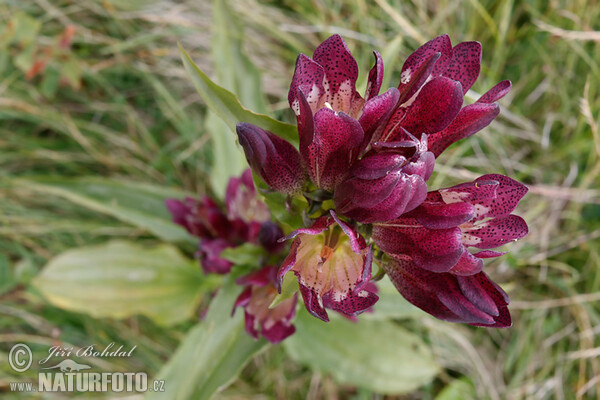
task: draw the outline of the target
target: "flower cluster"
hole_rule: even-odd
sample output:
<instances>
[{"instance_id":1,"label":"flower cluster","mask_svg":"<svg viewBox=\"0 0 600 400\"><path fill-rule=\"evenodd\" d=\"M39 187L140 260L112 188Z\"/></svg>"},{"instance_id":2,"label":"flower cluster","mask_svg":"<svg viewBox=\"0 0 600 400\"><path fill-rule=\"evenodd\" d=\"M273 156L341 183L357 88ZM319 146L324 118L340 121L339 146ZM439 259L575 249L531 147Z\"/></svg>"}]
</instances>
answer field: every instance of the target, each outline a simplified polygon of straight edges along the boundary
<instances>
[{"instance_id":1,"label":"flower cluster","mask_svg":"<svg viewBox=\"0 0 600 400\"><path fill-rule=\"evenodd\" d=\"M242 281L247 287L236 303L245 307L248 332L257 337L256 326L262 326L262 335L276 342L293 332L291 324L296 296L278 304L281 309L268 308L289 271L294 273L307 310L316 317L328 322L327 308L353 318L373 306L379 300L371 281L372 262L377 263L407 300L437 318L479 326L506 327L511 325L507 296L483 271L483 259L505 254L491 249L524 237L528 231L525 220L511 213L528 190L524 185L502 175L485 175L471 182L428 192L427 182L433 171L436 159L448 146L483 129L500 113L497 102L511 90L510 81L500 82L472 104L463 107L464 97L480 73L481 45L477 42L463 42L453 47L447 35L439 36L417 49L404 63L398 85L380 94L384 70L381 56L374 51L375 63L369 73L364 96L357 92L358 65L341 37L335 34L321 44L311 57L300 54L287 98L297 120L299 149L276 134L245 122L237 124L238 138L251 168L272 190L285 194L290 208L294 198L305 199L309 206L302 210L289 210L304 216L305 226L294 226L278 240L291 246L279 266L267 266ZM248 201L248 195L227 203L228 216L214 210L214 204L205 199L199 203L171 203L169 207L178 222L203 239L200 248L214 246L218 249L244 241L256 241L254 223L267 224L269 211L259 206L248 220L235 205ZM225 272L229 268L210 268L212 258L206 255L204 269ZM251 182L243 180L247 193L255 193ZM229 228L222 231L223 220ZM211 243L221 239L218 247Z\"/></svg>"},{"instance_id":2,"label":"flower cluster","mask_svg":"<svg viewBox=\"0 0 600 400\"><path fill-rule=\"evenodd\" d=\"M263 248L274 260L283 259L285 244L278 241L283 235L282 229L275 223L271 221L270 213L265 203L258 198L252 178L251 170L247 169L240 178L234 177L229 180L225 196L225 211L212 198L205 196L198 201L189 197L182 201L175 199L168 199L165 204L173 216L173 221L182 226L191 234L200 239L197 255L205 273L225 274L229 273L233 264L223 256L222 252L227 248L233 248L245 243L252 243ZM270 341L276 343L293 334L295 330L291 322L295 315L297 296L286 299L273 308L268 308L277 294L276 283L277 267L265 264L261 269L238 279L236 283L245 288L237 299L234 309L240 306L245 308L246 331L256 339L259 333Z\"/></svg>"}]
</instances>

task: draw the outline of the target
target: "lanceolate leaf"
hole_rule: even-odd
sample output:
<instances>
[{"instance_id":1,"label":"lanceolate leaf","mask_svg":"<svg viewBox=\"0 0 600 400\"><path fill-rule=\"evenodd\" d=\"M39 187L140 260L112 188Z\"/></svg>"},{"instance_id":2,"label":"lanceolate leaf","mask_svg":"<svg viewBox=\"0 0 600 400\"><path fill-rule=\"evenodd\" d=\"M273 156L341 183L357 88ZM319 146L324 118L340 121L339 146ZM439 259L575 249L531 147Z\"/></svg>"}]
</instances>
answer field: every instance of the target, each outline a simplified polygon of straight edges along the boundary
<instances>
[{"instance_id":1,"label":"lanceolate leaf","mask_svg":"<svg viewBox=\"0 0 600 400\"><path fill-rule=\"evenodd\" d=\"M192 243L197 243L185 230L172 222L172 217L164 205L165 198L184 198L187 193L158 186L93 177L86 177L77 179L51 178L32 180L20 179L16 183L33 190L40 195L54 195L62 197L72 202L95 211L110 215L120 220L149 231L157 237L167 241L188 241Z\"/></svg>"},{"instance_id":2,"label":"lanceolate leaf","mask_svg":"<svg viewBox=\"0 0 600 400\"><path fill-rule=\"evenodd\" d=\"M69 310L88 314L95 317L125 318L138 314L146 315L161 325L169 325L184 321L192 316L202 290L205 279L197 263L185 258L173 247L169 245L147 248L129 242L117 241L102 245L79 248L67 251L52 259L34 280L33 285L55 306Z\"/></svg>"},{"instance_id":3,"label":"lanceolate leaf","mask_svg":"<svg viewBox=\"0 0 600 400\"><path fill-rule=\"evenodd\" d=\"M187 399L200 400L209 399L218 391L223 389L235 378L246 363L252 356L266 347L267 343L264 339L255 340L245 333L243 312L238 312L231 318L231 312L236 298L240 292L240 288L234 284L235 277L230 275L216 297L212 300L210 308L206 318L190 331L166 366L159 372L157 379L165 380L165 392L160 392L149 393L148 399L182 400Z\"/></svg>"},{"instance_id":4,"label":"lanceolate leaf","mask_svg":"<svg viewBox=\"0 0 600 400\"><path fill-rule=\"evenodd\" d=\"M303 311L295 319L296 333L283 342L287 351L293 359L312 368L332 375L339 383L362 387L382 394L395 394L408 393L429 382L436 376L439 370L429 349L419 337L390 321L369 320L361 318L357 323L341 318L334 319L327 324Z\"/></svg>"},{"instance_id":5,"label":"lanceolate leaf","mask_svg":"<svg viewBox=\"0 0 600 400\"><path fill-rule=\"evenodd\" d=\"M232 132L235 132L235 125L239 122L248 122L274 133L297 145L298 139L297 127L293 125L281 122L262 114L258 114L251 111L244 107L232 93L213 82L205 73L198 68L185 50L180 45L179 47L184 65L194 84L197 90L209 108L223 119L229 127Z\"/></svg>"}]
</instances>

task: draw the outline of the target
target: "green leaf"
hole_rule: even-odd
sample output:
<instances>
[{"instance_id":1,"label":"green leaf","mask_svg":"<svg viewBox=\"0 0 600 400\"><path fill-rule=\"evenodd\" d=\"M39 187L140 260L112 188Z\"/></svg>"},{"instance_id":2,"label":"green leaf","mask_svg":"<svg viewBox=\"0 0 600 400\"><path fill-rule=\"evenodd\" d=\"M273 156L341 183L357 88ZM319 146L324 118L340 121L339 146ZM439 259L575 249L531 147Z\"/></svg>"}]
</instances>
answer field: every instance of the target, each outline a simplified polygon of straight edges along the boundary
<instances>
[{"instance_id":1,"label":"green leaf","mask_svg":"<svg viewBox=\"0 0 600 400\"><path fill-rule=\"evenodd\" d=\"M83 247L67 251L52 259L34 280L33 284L51 304L64 309L88 314L94 317L126 318L138 314L145 315L162 325L170 325L184 321L192 316L197 305L201 294L204 278L197 263L182 256L177 249L169 245L147 248L128 242L114 241L99 246Z\"/></svg>"},{"instance_id":2,"label":"green leaf","mask_svg":"<svg viewBox=\"0 0 600 400\"><path fill-rule=\"evenodd\" d=\"M449 384L436 396L435 400L473 400L477 399L477 394L473 385L471 381L468 378L464 377L463 378L454 380Z\"/></svg>"},{"instance_id":3,"label":"green leaf","mask_svg":"<svg viewBox=\"0 0 600 400\"><path fill-rule=\"evenodd\" d=\"M174 355L160 372L157 378L165 381L165 392L156 392L147 394L149 399L182 400L189 399L200 400L209 399L218 391L223 389L233 381L243 367L253 355L266 348L267 342L263 339L255 340L245 333L243 312L237 312L232 318L231 313L234 302L240 292L240 288L234 284L235 276L230 275L216 297L212 301L210 308L205 320L192 329L183 341Z\"/></svg>"},{"instance_id":4,"label":"green leaf","mask_svg":"<svg viewBox=\"0 0 600 400\"><path fill-rule=\"evenodd\" d=\"M216 69L217 81L226 89L236 94L243 103L251 109L263 113L267 112L266 100L261 87L261 78L257 69L242 51L243 42L243 24L238 23L238 17L231 12L226 0L214 0L212 11L213 22L212 26L213 30L211 52L214 64L221 67ZM236 135L232 133L229 126L214 113L210 113L206 120L206 130L210 133L213 145L212 149L214 158L210 176L212 190L220 197L224 196L229 177L240 175L248 166L242 148L237 144Z\"/></svg>"},{"instance_id":5,"label":"green leaf","mask_svg":"<svg viewBox=\"0 0 600 400\"><path fill-rule=\"evenodd\" d=\"M299 313L295 321L296 333L283 342L287 351L293 359L312 368L332 375L339 383L353 385L385 394L397 394L408 393L429 382L437 375L439 368L434 361L431 351L419 337L391 321L366 320L361 318L357 323L338 317L326 324L304 311Z\"/></svg>"},{"instance_id":6,"label":"green leaf","mask_svg":"<svg viewBox=\"0 0 600 400\"><path fill-rule=\"evenodd\" d=\"M296 294L299 290L299 286L297 277L293 273L289 273L285 275L282 284L281 291L273 300L269 306L269 308L274 308L282 302L290 298Z\"/></svg>"},{"instance_id":7,"label":"green leaf","mask_svg":"<svg viewBox=\"0 0 600 400\"><path fill-rule=\"evenodd\" d=\"M171 215L166 208L164 201L168 198L184 198L186 193L152 185L92 177L74 179L40 179L36 180L20 179L16 181L19 185L35 191L42 195L46 194L59 196L77 204L102 213L107 214L138 227L146 229L157 237L167 241L186 241L194 243L198 242L181 227L173 223Z\"/></svg>"},{"instance_id":8,"label":"green leaf","mask_svg":"<svg viewBox=\"0 0 600 400\"><path fill-rule=\"evenodd\" d=\"M184 66L191 78L197 90L211 111L215 112L227 125L233 133L235 130L235 125L239 122L246 122L251 123L280 136L294 144L298 142L297 126L275 120L263 114L254 113L243 106L237 98L231 92L216 84L202 71L197 67L187 52L179 45L180 51Z\"/></svg>"},{"instance_id":9,"label":"green leaf","mask_svg":"<svg viewBox=\"0 0 600 400\"><path fill-rule=\"evenodd\" d=\"M245 243L239 246L227 248L221 252L220 257L224 258L234 264L240 266L242 265L260 267L267 254L263 247L255 245L251 243Z\"/></svg>"}]
</instances>

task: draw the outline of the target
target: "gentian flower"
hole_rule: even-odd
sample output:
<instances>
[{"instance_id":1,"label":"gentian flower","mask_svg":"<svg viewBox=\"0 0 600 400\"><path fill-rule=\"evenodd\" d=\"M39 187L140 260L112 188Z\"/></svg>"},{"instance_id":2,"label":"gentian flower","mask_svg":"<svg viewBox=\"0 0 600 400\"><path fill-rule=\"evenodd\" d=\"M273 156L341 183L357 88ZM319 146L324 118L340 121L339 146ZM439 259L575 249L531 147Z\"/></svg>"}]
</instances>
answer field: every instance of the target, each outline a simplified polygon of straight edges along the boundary
<instances>
[{"instance_id":1,"label":"gentian flower","mask_svg":"<svg viewBox=\"0 0 600 400\"><path fill-rule=\"evenodd\" d=\"M301 293L307 309L312 315L325 321L329 320L325 307L329 308L350 316L358 315L373 305L378 299L377 295L365 289L371 277L372 250L354 229L339 219L332 210L329 216L323 216L316 220L311 227L296 230L281 240L294 239L289 253L279 269L278 280L280 288L286 272L293 271L298 278Z\"/></svg>"},{"instance_id":2,"label":"gentian flower","mask_svg":"<svg viewBox=\"0 0 600 400\"><path fill-rule=\"evenodd\" d=\"M226 214L211 198L204 196L200 202L188 197L183 201L175 199L167 199L165 204L173 216L173 221L187 229L191 234L200 238L197 255L205 272L210 273L227 274L230 270L233 264L220 256L222 251L227 248L235 247L247 242L262 244L260 240L261 231L272 229L270 225L270 213L265 203L258 199L250 168L242 174L240 178L232 177L228 183L225 198ZM267 250L271 250L276 247L271 237Z\"/></svg>"},{"instance_id":3,"label":"gentian flower","mask_svg":"<svg viewBox=\"0 0 600 400\"><path fill-rule=\"evenodd\" d=\"M295 329L291 322L295 315L297 295L284 300L272 308L268 308L278 294L275 287L277 268L272 266L266 266L261 269L239 279L235 282L246 287L235 302L233 313L237 307L243 307L245 312L245 328L248 334L256 339L261 335L272 343L278 343L294 333Z\"/></svg>"},{"instance_id":4,"label":"gentian flower","mask_svg":"<svg viewBox=\"0 0 600 400\"><path fill-rule=\"evenodd\" d=\"M421 142L408 133L412 140L395 143L373 143L373 150L352 165L348 173L334 191L334 200L336 209L339 213L354 219L362 223L369 223L387 221L398 217L404 213L410 211L422 203L427 194L426 181L432 173L435 159L432 153L427 151L426 136Z\"/></svg>"},{"instance_id":5,"label":"gentian flower","mask_svg":"<svg viewBox=\"0 0 600 400\"><path fill-rule=\"evenodd\" d=\"M507 94L511 87L510 81L502 81L481 97L476 103L462 108L464 95L476 80L480 72L481 46L480 42L462 42L452 48L448 35L442 35L428 42L415 51L404 63L401 74L401 81L398 87L400 94L398 105L381 134L373 139L382 142L403 141L406 137L405 130L420 138L423 133L428 135L429 148L437 158L450 144L475 133L487 126L499 113L499 106L495 102Z\"/></svg>"},{"instance_id":6,"label":"gentian flower","mask_svg":"<svg viewBox=\"0 0 600 400\"><path fill-rule=\"evenodd\" d=\"M476 326L504 328L512 325L510 314L508 309L509 299L505 292L483 272L467 276L456 275L451 273L435 273L416 266L412 260L407 259L390 259L383 263L383 267L399 292L411 303L437 318L445 321L465 323Z\"/></svg>"},{"instance_id":7,"label":"gentian flower","mask_svg":"<svg viewBox=\"0 0 600 400\"><path fill-rule=\"evenodd\" d=\"M271 133L249 123L238 123L236 127L239 141L244 150L248 163L255 172L260 175L269 186L276 191L288 194L292 194L299 191L306 179L304 171L302 167L299 153L289 142Z\"/></svg>"},{"instance_id":8,"label":"gentian flower","mask_svg":"<svg viewBox=\"0 0 600 400\"><path fill-rule=\"evenodd\" d=\"M522 218L511 213L528 190L525 186L505 176L493 174L483 176L472 182L430 192L421 206L395 220L374 225L373 240L392 260L382 266L401 293L414 304L437 317L445 312L444 308L436 307L436 301L427 301L414 293L419 288L445 298L439 300L456 314L457 310L453 309L446 303L451 301L451 284L470 285L478 282L485 286L485 292L497 300L493 303L498 307L505 307L508 301L502 303L487 283L488 278L481 273L484 258L496 257L504 254L490 249L524 237L528 232L527 225ZM472 303L476 303L476 292L467 293L461 291ZM476 253L468 252L469 247L485 249ZM493 324L499 321L488 319L480 324ZM462 298L457 294L453 301L460 303ZM436 285L448 288L444 291L438 290ZM463 322L476 323L465 318ZM487 311L479 307L480 312Z\"/></svg>"},{"instance_id":9,"label":"gentian flower","mask_svg":"<svg viewBox=\"0 0 600 400\"><path fill-rule=\"evenodd\" d=\"M298 58L295 71L288 96L288 101L297 118L300 143L300 153L312 182L319 188L332 191L340 181L350 165L356 160L379 126L387 120L396 105L399 93L397 89L392 88L382 95L378 95L383 77L383 64L380 54L374 51L375 63L369 74L367 89L364 98L357 93L355 86L358 75L358 65L340 35L333 35L319 46L315 51L312 59L301 53Z\"/></svg>"}]
</instances>

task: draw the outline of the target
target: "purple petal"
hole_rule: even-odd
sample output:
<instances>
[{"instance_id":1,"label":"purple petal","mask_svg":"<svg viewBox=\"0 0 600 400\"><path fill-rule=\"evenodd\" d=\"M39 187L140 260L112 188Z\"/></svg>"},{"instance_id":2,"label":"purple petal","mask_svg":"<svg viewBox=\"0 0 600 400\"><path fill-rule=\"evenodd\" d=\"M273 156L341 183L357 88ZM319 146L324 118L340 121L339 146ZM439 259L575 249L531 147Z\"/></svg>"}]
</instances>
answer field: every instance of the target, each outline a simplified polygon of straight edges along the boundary
<instances>
[{"instance_id":1,"label":"purple petal","mask_svg":"<svg viewBox=\"0 0 600 400\"><path fill-rule=\"evenodd\" d=\"M237 307L243 307L247 305L249 303L252 296L252 288L250 287L246 287L238 297L235 302L232 311L231 315L233 316Z\"/></svg>"},{"instance_id":2,"label":"purple petal","mask_svg":"<svg viewBox=\"0 0 600 400\"><path fill-rule=\"evenodd\" d=\"M336 34L330 37L318 46L314 53L313 58L316 62L322 66L325 72L325 78L328 84L328 88L325 93L333 94L337 93L341 90L349 92L342 94L350 99L354 97L355 87L356 80L358 76L358 64L350 52L346 44L340 35ZM330 95L329 101L333 100Z\"/></svg>"},{"instance_id":3,"label":"purple petal","mask_svg":"<svg viewBox=\"0 0 600 400\"><path fill-rule=\"evenodd\" d=\"M429 134L440 131L447 127L459 113L463 100L463 94L460 82L454 81L445 77L438 77L425 84L416 98L414 102L410 107L401 123L402 127L419 138L422 133Z\"/></svg>"},{"instance_id":4,"label":"purple petal","mask_svg":"<svg viewBox=\"0 0 600 400\"><path fill-rule=\"evenodd\" d=\"M487 249L501 246L509 242L517 240L524 237L528 234L528 228L526 223L521 217L514 215L510 215L506 217L500 217L494 218L476 225L472 228L467 229L463 228L463 243L468 246L472 246L482 249Z\"/></svg>"},{"instance_id":5,"label":"purple petal","mask_svg":"<svg viewBox=\"0 0 600 400\"><path fill-rule=\"evenodd\" d=\"M429 76L436 77L445 70L452 56L452 47L450 39L448 35L441 35L431 40L420 47L408 57L403 66L401 73L401 82L398 88L403 94L411 91L415 92L420 86ZM406 90L410 85L413 89ZM428 74L423 72L429 70Z\"/></svg>"},{"instance_id":6,"label":"purple petal","mask_svg":"<svg viewBox=\"0 0 600 400\"><path fill-rule=\"evenodd\" d=\"M396 88L391 88L383 94L372 98L365 103L362 114L359 118L359 121L364 131L363 149L367 146L378 129L383 129L388 119L392 113L398 101L399 93Z\"/></svg>"},{"instance_id":7,"label":"purple petal","mask_svg":"<svg viewBox=\"0 0 600 400\"><path fill-rule=\"evenodd\" d=\"M465 94L477 79L480 71L482 48L480 43L475 41L470 42L464 42L460 43L452 49L452 58L447 68L442 75L457 81L458 81L462 84L463 94Z\"/></svg>"},{"instance_id":8,"label":"purple petal","mask_svg":"<svg viewBox=\"0 0 600 400\"><path fill-rule=\"evenodd\" d=\"M477 103L493 103L499 100L509 93L513 84L508 80L504 80L499 83L483 95L477 100Z\"/></svg>"},{"instance_id":9,"label":"purple petal","mask_svg":"<svg viewBox=\"0 0 600 400\"><path fill-rule=\"evenodd\" d=\"M307 311L312 315L326 322L329 322L328 314L327 313L318 294L313 290L307 287L300 283L299 285L301 294L303 298Z\"/></svg>"},{"instance_id":10,"label":"purple petal","mask_svg":"<svg viewBox=\"0 0 600 400\"><path fill-rule=\"evenodd\" d=\"M496 191L496 195L495 199L482 199L477 201L480 208L476 215L476 219L482 219L488 217L503 217L508 215L515 209L519 202L529 189L526 186L515 180L503 175L497 174L488 174L475 179L481 188L481 182L492 181L496 181L499 183Z\"/></svg>"},{"instance_id":11,"label":"purple petal","mask_svg":"<svg viewBox=\"0 0 600 400\"><path fill-rule=\"evenodd\" d=\"M255 339L258 339L258 332L257 327L256 320L255 316L250 313L246 312L245 313L245 329L248 334Z\"/></svg>"},{"instance_id":12,"label":"purple petal","mask_svg":"<svg viewBox=\"0 0 600 400\"><path fill-rule=\"evenodd\" d=\"M247 123L238 123L236 127L239 141L243 148L248 162L253 170L262 177L267 184L274 190L288 194L292 194L300 190L305 180L305 175L303 170L299 153L290 143L276 135L251 124Z\"/></svg>"},{"instance_id":13,"label":"purple petal","mask_svg":"<svg viewBox=\"0 0 600 400\"><path fill-rule=\"evenodd\" d=\"M330 294L323 295L323 301L326 307L334 310L349 316L356 316L367 310L377 302L379 298L376 294L363 290L358 293L349 292L347 296L340 300L333 299Z\"/></svg>"},{"instance_id":14,"label":"purple petal","mask_svg":"<svg viewBox=\"0 0 600 400\"><path fill-rule=\"evenodd\" d=\"M465 250L460 258L457 263L449 272L455 275L460 275L464 276L473 275L480 272L483 268L483 261L469 252Z\"/></svg>"},{"instance_id":15,"label":"purple petal","mask_svg":"<svg viewBox=\"0 0 600 400\"><path fill-rule=\"evenodd\" d=\"M427 228L434 229L446 229L456 227L472 219L474 215L474 209L471 204L463 202L454 203L450 204L429 202L426 201L409 215L415 219L421 224Z\"/></svg>"},{"instance_id":16,"label":"purple petal","mask_svg":"<svg viewBox=\"0 0 600 400\"><path fill-rule=\"evenodd\" d=\"M437 158L446 148L455 142L470 136L489 125L498 115L500 111L499 105L495 103L491 104L475 103L465 107L459 112L457 116L447 128L441 131L433 133L428 137L429 141L429 150L434 153Z\"/></svg>"},{"instance_id":17,"label":"purple petal","mask_svg":"<svg viewBox=\"0 0 600 400\"><path fill-rule=\"evenodd\" d=\"M198 251L197 253L200 259L202 269L206 273L225 274L229 273L233 264L220 256L222 251L227 248L235 246L223 239L208 239L200 242Z\"/></svg>"},{"instance_id":18,"label":"purple petal","mask_svg":"<svg viewBox=\"0 0 600 400\"><path fill-rule=\"evenodd\" d=\"M375 63L369 73L366 91L365 94L365 101L377 96L380 90L383 78L384 71L384 67L382 58L379 52L373 51L375 59Z\"/></svg>"},{"instance_id":19,"label":"purple petal","mask_svg":"<svg viewBox=\"0 0 600 400\"><path fill-rule=\"evenodd\" d=\"M382 265L384 269L398 290L408 301L427 312L440 319L456 322L465 322L475 326L496 327L506 327L511 325L510 316L507 308L508 300L505 293L482 272L469 276L458 276L448 273L433 273L419 268L409 259L403 260L393 260Z\"/></svg>"},{"instance_id":20,"label":"purple petal","mask_svg":"<svg viewBox=\"0 0 600 400\"><path fill-rule=\"evenodd\" d=\"M261 335L270 342L274 344L279 343L288 337L295 333L295 328L292 324L287 325L281 321L277 321L273 326L268 329L261 329Z\"/></svg>"},{"instance_id":21,"label":"purple petal","mask_svg":"<svg viewBox=\"0 0 600 400\"><path fill-rule=\"evenodd\" d=\"M321 97L325 92L323 85L323 81L325 74L323 67L304 54L300 54L297 59L294 75L292 81L288 95L288 100L291 107L295 112L297 116L299 114L298 95L298 90L302 90L313 113L317 111Z\"/></svg>"},{"instance_id":22,"label":"purple petal","mask_svg":"<svg viewBox=\"0 0 600 400\"><path fill-rule=\"evenodd\" d=\"M343 177L352 163L357 157L359 148L364 138L364 133L358 121L342 112L336 112L327 108L323 108L315 114L315 135L312 143L308 146L307 153L308 157L305 161L310 177L317 187L327 190L333 190Z\"/></svg>"},{"instance_id":23,"label":"purple petal","mask_svg":"<svg viewBox=\"0 0 600 400\"><path fill-rule=\"evenodd\" d=\"M442 229L428 229L423 227L407 225L406 220L401 219L374 226L372 235L373 239L382 251L394 257L410 256L415 264L422 268L435 272L447 272L456 264L465 250L461 240L461 232L460 228Z\"/></svg>"},{"instance_id":24,"label":"purple petal","mask_svg":"<svg viewBox=\"0 0 600 400\"><path fill-rule=\"evenodd\" d=\"M429 54L427 57L423 58L417 66L413 69L403 69L401 77L401 81L398 87L400 93L399 104L403 104L414 96L427 80L431 76L434 66L442 54L438 52Z\"/></svg>"},{"instance_id":25,"label":"purple petal","mask_svg":"<svg viewBox=\"0 0 600 400\"><path fill-rule=\"evenodd\" d=\"M472 254L475 256L479 258L485 259L486 258L492 258L501 256L507 254L507 252L500 252L489 250L485 250Z\"/></svg>"}]
</instances>

